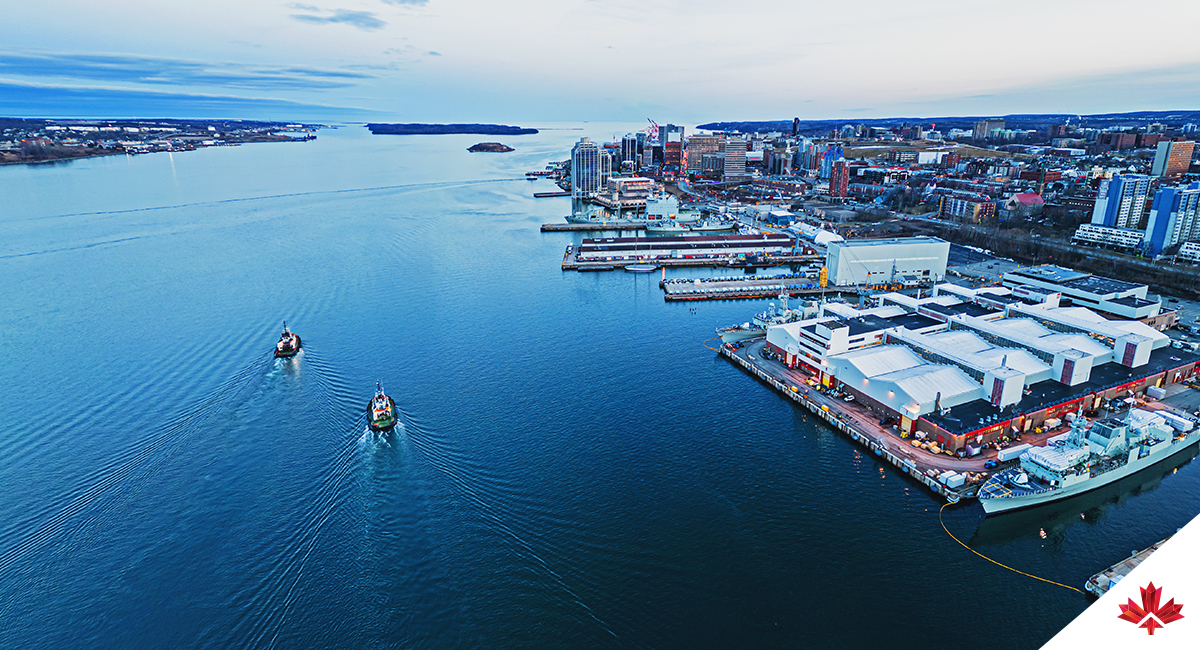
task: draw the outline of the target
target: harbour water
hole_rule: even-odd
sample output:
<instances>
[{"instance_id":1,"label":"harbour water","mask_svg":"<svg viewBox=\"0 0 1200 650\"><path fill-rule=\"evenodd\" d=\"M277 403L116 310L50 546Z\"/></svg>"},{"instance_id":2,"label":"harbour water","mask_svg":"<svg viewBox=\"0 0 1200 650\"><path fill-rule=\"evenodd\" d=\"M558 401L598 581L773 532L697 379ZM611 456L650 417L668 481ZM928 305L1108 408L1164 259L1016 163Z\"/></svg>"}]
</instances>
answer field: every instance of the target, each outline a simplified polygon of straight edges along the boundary
<instances>
[{"instance_id":1,"label":"harbour water","mask_svg":"<svg viewBox=\"0 0 1200 650\"><path fill-rule=\"evenodd\" d=\"M937 524L941 501L702 345L716 326L745 321L767 302L665 303L655 274L561 272L562 249L588 233L539 233L539 224L564 220L569 199L532 199L552 183L525 181L524 172L564 158L573 140L629 132L633 125L574 124L506 140L512 154L467 153L480 136L371 136L360 125L320 131L318 140L0 168L0 454L0 646L16 648L313 647L423 648L1038 647L1088 605L1084 596L999 569L960 548ZM1078 586L1098 569L1177 530L1200 510L1200 468L1185 460L1111 492L1062 503L1047 517L1020 514L983 519L978 503L945 510L947 527L987 555L1031 573ZM403 423L389 436L365 432L365 407L378 379L397 401ZM270 356L283 319L304 339L304 351L292 362Z\"/></svg>"}]
</instances>

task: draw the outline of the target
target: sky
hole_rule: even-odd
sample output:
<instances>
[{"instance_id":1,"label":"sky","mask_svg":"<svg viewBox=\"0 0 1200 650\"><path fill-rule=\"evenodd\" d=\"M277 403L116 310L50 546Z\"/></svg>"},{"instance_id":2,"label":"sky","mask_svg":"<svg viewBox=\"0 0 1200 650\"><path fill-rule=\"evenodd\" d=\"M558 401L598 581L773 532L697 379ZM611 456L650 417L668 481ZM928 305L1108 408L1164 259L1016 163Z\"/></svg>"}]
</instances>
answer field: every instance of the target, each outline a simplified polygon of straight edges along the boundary
<instances>
[{"instance_id":1,"label":"sky","mask_svg":"<svg viewBox=\"0 0 1200 650\"><path fill-rule=\"evenodd\" d=\"M330 121L473 122L524 124L552 121L644 121L695 123L719 120L836 119L1200 109L1200 44L1191 27L1200 19L1200 2L1171 0L1144 6L1106 0L1012 0L1002 3L967 0L858 0L854 2L671 0L307 0L303 1L211 0L200 4L154 0L7 0L0 26L0 115L22 117L202 117Z\"/></svg>"}]
</instances>

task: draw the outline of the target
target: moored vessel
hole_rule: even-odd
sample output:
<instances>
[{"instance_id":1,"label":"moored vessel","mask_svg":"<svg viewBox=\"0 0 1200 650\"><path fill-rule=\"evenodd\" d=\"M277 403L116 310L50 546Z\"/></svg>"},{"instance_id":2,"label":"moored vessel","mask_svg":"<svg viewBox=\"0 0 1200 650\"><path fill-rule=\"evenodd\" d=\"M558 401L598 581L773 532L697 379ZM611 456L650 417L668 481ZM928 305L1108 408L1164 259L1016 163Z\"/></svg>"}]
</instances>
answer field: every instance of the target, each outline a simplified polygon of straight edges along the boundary
<instances>
[{"instance_id":1,"label":"moored vessel","mask_svg":"<svg viewBox=\"0 0 1200 650\"><path fill-rule=\"evenodd\" d=\"M628 272L641 273L653 272L659 268L653 264L642 264L637 264L625 265L624 270Z\"/></svg>"},{"instance_id":2,"label":"moored vessel","mask_svg":"<svg viewBox=\"0 0 1200 650\"><path fill-rule=\"evenodd\" d=\"M781 287L779 298L780 306L778 311L774 302L770 303L766 311L756 314L752 321L727 327L716 329L716 334L721 338L723 343L734 343L766 335L766 328L770 326L802 320L815 316L818 310L818 303L814 301L805 302L801 308L789 309L788 304L788 293L785 287Z\"/></svg>"},{"instance_id":3,"label":"moored vessel","mask_svg":"<svg viewBox=\"0 0 1200 650\"><path fill-rule=\"evenodd\" d=\"M288 358L293 357L298 353L301 348L301 341L299 336L291 332L284 320L283 326L283 330L277 343L274 354L278 358Z\"/></svg>"},{"instance_id":4,"label":"moored vessel","mask_svg":"<svg viewBox=\"0 0 1200 650\"><path fill-rule=\"evenodd\" d=\"M1097 420L1089 426L1081 414L1076 416L1070 432L1044 447L1033 447L1020 456L1020 466L994 474L981 488L978 498L988 514L1040 505L1096 489L1159 463L1185 450L1200 441L1200 432L1192 430L1182 431L1160 415L1132 408L1123 421L1114 419Z\"/></svg>"},{"instance_id":5,"label":"moored vessel","mask_svg":"<svg viewBox=\"0 0 1200 650\"><path fill-rule=\"evenodd\" d=\"M381 432L393 430L397 422L395 401L385 394L379 382L377 382L377 389L375 395L369 403L368 408L369 421L368 426L373 431Z\"/></svg>"}]
</instances>

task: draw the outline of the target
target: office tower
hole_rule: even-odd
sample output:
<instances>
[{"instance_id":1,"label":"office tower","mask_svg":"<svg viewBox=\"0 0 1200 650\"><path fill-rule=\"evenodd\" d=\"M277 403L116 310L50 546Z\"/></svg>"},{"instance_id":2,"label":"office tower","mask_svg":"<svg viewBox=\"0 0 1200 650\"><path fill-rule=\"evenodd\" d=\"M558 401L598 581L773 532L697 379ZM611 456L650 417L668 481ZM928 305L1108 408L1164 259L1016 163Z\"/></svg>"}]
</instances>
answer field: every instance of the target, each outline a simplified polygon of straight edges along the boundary
<instances>
[{"instance_id":1,"label":"office tower","mask_svg":"<svg viewBox=\"0 0 1200 650\"><path fill-rule=\"evenodd\" d=\"M976 122L974 126L973 137L978 140L988 140L992 131L1001 130L1005 129L1006 124L1004 118L992 118Z\"/></svg>"},{"instance_id":2,"label":"office tower","mask_svg":"<svg viewBox=\"0 0 1200 650\"><path fill-rule=\"evenodd\" d=\"M571 174L573 199L589 198L604 188L611 173L611 158L596 143L585 137L580 140L572 149L571 159L572 165Z\"/></svg>"},{"instance_id":3,"label":"office tower","mask_svg":"<svg viewBox=\"0 0 1200 650\"><path fill-rule=\"evenodd\" d=\"M1161 177L1177 177L1187 172L1190 166L1195 143L1194 141L1159 141L1157 145L1157 150L1152 166L1151 175Z\"/></svg>"},{"instance_id":4,"label":"office tower","mask_svg":"<svg viewBox=\"0 0 1200 650\"><path fill-rule=\"evenodd\" d=\"M746 151L746 141L739 136L728 139L725 144L724 173L723 178L727 180L743 179L746 175L745 169Z\"/></svg>"},{"instance_id":5,"label":"office tower","mask_svg":"<svg viewBox=\"0 0 1200 650\"><path fill-rule=\"evenodd\" d=\"M1186 187L1166 187L1159 189L1153 200L1145 236L1151 255L1157 255L1164 249L1183 242L1200 240L1200 200L1200 182L1194 182Z\"/></svg>"},{"instance_id":6,"label":"office tower","mask_svg":"<svg viewBox=\"0 0 1200 650\"><path fill-rule=\"evenodd\" d=\"M622 163L627 162L631 162L636 163L637 159L638 145L638 139L631 134L627 134L622 138L621 145L621 159Z\"/></svg>"},{"instance_id":7,"label":"office tower","mask_svg":"<svg viewBox=\"0 0 1200 650\"><path fill-rule=\"evenodd\" d=\"M701 171L704 154L713 154L723 150L724 140L724 135L694 135L687 138L686 158L688 171Z\"/></svg>"},{"instance_id":8,"label":"office tower","mask_svg":"<svg viewBox=\"0 0 1200 650\"><path fill-rule=\"evenodd\" d=\"M1116 176L1110 180L1101 181L1091 221L1094 224L1122 228L1137 228L1140 224L1150 185L1150 177L1144 175L1128 174Z\"/></svg>"},{"instance_id":9,"label":"office tower","mask_svg":"<svg viewBox=\"0 0 1200 650\"><path fill-rule=\"evenodd\" d=\"M799 135L799 117L794 117L792 125L792 136L795 137Z\"/></svg>"}]
</instances>

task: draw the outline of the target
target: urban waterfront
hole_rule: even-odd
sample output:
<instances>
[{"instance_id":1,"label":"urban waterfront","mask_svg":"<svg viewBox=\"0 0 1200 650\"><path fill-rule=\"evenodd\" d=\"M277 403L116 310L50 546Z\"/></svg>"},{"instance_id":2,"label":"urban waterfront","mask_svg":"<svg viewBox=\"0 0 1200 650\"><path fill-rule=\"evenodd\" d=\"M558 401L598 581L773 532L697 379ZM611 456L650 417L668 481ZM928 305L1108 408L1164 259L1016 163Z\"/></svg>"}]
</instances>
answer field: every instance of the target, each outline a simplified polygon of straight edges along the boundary
<instances>
[{"instance_id":1,"label":"urban waterfront","mask_svg":"<svg viewBox=\"0 0 1200 650\"><path fill-rule=\"evenodd\" d=\"M564 221L570 200L531 198L553 186L522 174L564 157L575 139L628 132L632 125L571 124L505 140L511 154L470 154L478 136L371 136L361 125L322 130L315 141L83 160L66 164L0 168L6 208L0 218L0 346L5 350L3 507L1 636L6 647L860 647L1037 647L1087 606L1086 598L991 565L958 546L938 525L940 499L704 346L715 326L744 321L767 302L664 303L657 275L563 273L562 250L588 233L539 233L539 224ZM1200 469L1186 461L1163 482L1148 476L1046 509L984 519L978 503L945 510L953 534L998 561L1073 586L1129 553L1164 538L1193 517ZM364 407L378 379L396 399L404 424L390 435L365 434ZM283 319L304 339L305 351L293 362L274 361L269 354Z\"/></svg>"}]
</instances>

